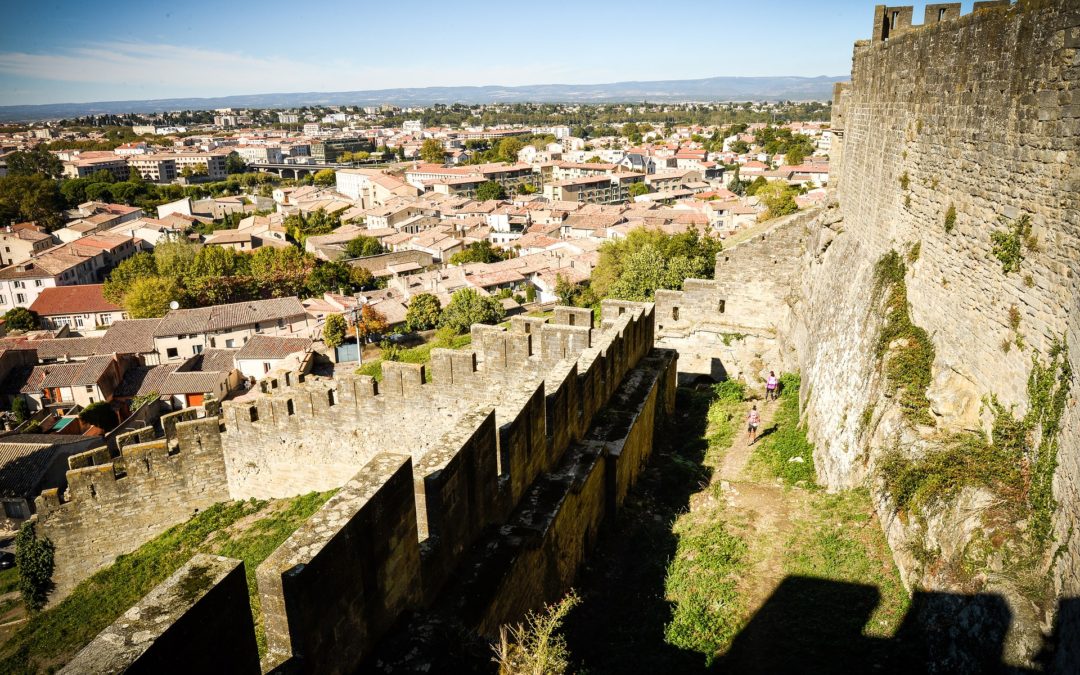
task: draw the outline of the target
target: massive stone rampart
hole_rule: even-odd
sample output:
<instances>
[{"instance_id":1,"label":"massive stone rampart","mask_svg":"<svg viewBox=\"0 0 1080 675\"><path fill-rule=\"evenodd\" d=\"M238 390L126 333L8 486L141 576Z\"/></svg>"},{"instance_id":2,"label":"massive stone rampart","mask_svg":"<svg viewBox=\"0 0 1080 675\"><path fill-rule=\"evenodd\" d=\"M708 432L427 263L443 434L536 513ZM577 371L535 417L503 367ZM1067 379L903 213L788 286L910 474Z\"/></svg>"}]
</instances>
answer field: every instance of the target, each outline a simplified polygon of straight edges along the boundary
<instances>
[{"instance_id":1,"label":"massive stone rampart","mask_svg":"<svg viewBox=\"0 0 1080 675\"><path fill-rule=\"evenodd\" d=\"M229 499L218 418L195 419L193 410L167 414L162 421L167 434L163 439L129 443L138 433L121 438L120 458L112 459L104 448L70 457L66 491L46 490L35 500L40 534L51 539L56 548L52 600L62 599L80 581L111 562L119 555L130 552L169 527L188 519L199 510Z\"/></svg>"},{"instance_id":2,"label":"massive stone rampart","mask_svg":"<svg viewBox=\"0 0 1080 675\"><path fill-rule=\"evenodd\" d=\"M884 451L897 447L914 459L943 446L950 436L963 431L989 432L992 419L985 402L994 397L1018 416L1028 411L1033 357L1045 363L1057 342L1066 344L1072 371L1071 392L1059 432L1053 492L1056 501L1055 540L1044 556L1060 595L1080 594L1080 386L1080 44L1080 4L1070 0L1022 0L1017 3L979 3L971 14L960 16L958 4L928 6L924 26L911 25L912 7L877 7L871 40L856 42L851 83L836 87L833 122L832 203L806 220L791 219L719 256L715 282L688 281L681 293L658 293L656 306L659 341L680 349L680 365L698 367L685 375L728 373L755 382L769 369L796 368L802 372L803 409L820 482L832 489L874 485L878 511L905 581L911 585L949 586L949 567L979 556L967 547L987 530L985 515L996 499L989 491L968 487L953 505L919 519L902 517L876 475ZM905 420L894 383L889 383L878 348L884 313L874 266L891 250L902 255L911 323L925 330L934 350L927 393L931 424ZM1030 661L1038 641L1015 636L1036 634L1047 618L1018 596L999 557L990 557L983 581L1009 597L1018 628L1011 633L1010 658ZM1016 236L1018 269L1006 271L993 237L1029 219L1032 236ZM927 550L940 557L941 564L925 565ZM780 275L769 274L770 260L778 260ZM670 322L673 307L679 307L679 322ZM754 303L732 301L737 293Z\"/></svg>"},{"instance_id":3,"label":"massive stone rampart","mask_svg":"<svg viewBox=\"0 0 1080 675\"><path fill-rule=\"evenodd\" d=\"M674 399L674 353L652 352L652 304L605 302L600 327L593 327L591 312L562 307L555 315L556 324L523 317L508 328L475 327L473 350L436 350L432 355L432 382L420 364L385 363L381 382L362 376L268 382L267 392L223 404L222 417L179 423L177 457L189 452L188 441L217 450L232 497L283 496L330 486L342 488L256 570L269 650L264 666L284 671L333 672L354 669L403 614L427 608L443 596L446 584L461 585L456 571L471 556L496 550L508 532L528 533L529 556L488 558L486 579L507 581L516 594L512 602L499 600L499 594L472 601L476 628L490 629L493 621L514 618L566 587L594 539L601 520L616 509L649 455L658 411L670 412ZM405 411L412 411L406 422L427 429L423 432L388 429L375 432L383 451L364 436L366 427L400 424ZM342 472L353 461L352 475L337 485L314 469ZM215 439L183 436L190 425L198 425ZM447 410L448 423L427 422L440 405ZM593 468L583 486L582 460ZM208 649L197 637L187 649Z\"/></svg>"}]
</instances>

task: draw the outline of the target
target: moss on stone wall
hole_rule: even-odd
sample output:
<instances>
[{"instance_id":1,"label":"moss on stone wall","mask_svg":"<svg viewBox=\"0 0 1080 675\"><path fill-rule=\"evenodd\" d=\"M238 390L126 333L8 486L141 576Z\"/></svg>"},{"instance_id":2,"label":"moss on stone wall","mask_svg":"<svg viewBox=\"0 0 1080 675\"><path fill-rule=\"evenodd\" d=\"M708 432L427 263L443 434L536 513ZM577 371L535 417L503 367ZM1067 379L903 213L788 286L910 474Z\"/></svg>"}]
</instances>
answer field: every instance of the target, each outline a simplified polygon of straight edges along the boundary
<instances>
[{"instance_id":1,"label":"moss on stone wall","mask_svg":"<svg viewBox=\"0 0 1080 675\"><path fill-rule=\"evenodd\" d=\"M885 371L890 387L899 389L899 403L905 418L911 423L930 425L934 423L926 393L932 381L932 366L935 355L935 349L928 333L922 328L912 323L908 303L905 278L907 269L903 258L895 251L891 251L878 261L875 270L875 295L879 298L884 298L884 310L885 322L878 337L876 354L879 359L884 359Z\"/></svg>"}]
</instances>

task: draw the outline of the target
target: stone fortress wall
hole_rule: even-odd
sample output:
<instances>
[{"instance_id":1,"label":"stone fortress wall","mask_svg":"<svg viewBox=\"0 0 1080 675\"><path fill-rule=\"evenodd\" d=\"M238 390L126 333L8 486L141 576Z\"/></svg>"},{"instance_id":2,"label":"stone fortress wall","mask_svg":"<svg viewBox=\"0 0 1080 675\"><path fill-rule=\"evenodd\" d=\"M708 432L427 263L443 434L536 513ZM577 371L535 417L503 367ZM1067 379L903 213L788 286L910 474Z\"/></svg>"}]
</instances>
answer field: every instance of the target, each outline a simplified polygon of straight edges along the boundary
<instances>
[{"instance_id":1,"label":"stone fortress wall","mask_svg":"<svg viewBox=\"0 0 1080 675\"><path fill-rule=\"evenodd\" d=\"M257 569L257 576L269 650L264 666L314 672L356 668L403 613L450 606L473 627L490 631L566 589L604 519L615 511L650 454L657 417L674 409L675 354L653 348L653 305L607 301L603 306L601 327L593 328L591 311L560 307L552 321L517 316L508 328L476 326L471 350L433 350L430 383L423 365L384 362L382 382L363 376L270 381L267 394L223 403L221 416L175 424L179 442L173 456L195 458L197 452L215 453L217 499L288 496L333 486L341 489ZM105 513L112 506L68 499L66 521L41 520L45 534L57 534L83 510ZM97 640L136 640L130 619L121 619ZM208 649L224 640L220 627L212 634L192 633L185 649ZM220 607L222 593L191 597L180 616L204 613L205 596ZM116 665L129 666L144 658L140 649L119 650ZM91 644L67 669L75 673L102 649ZM361 427L372 429L372 439L354 431ZM115 465L102 464L96 472L116 471ZM248 645L247 637L238 633L236 644Z\"/></svg>"},{"instance_id":2,"label":"stone fortress wall","mask_svg":"<svg viewBox=\"0 0 1080 675\"><path fill-rule=\"evenodd\" d=\"M1080 590L1080 333L1080 5L1073 0L1022 0L982 3L962 17L957 3L927 6L924 26L911 25L912 7L877 7L870 40L856 42L851 82L837 86L833 112L832 203L815 213L781 222L762 235L719 254L715 283L689 280L681 293L657 293L657 343L680 350L680 377L723 372L758 382L773 365L802 372L804 413L820 482L833 490L868 482L882 451L897 444L918 456L953 431L990 429L984 399L992 395L1021 415L1028 409L1027 385L1034 355L1044 361L1054 341L1065 341L1074 377L1061 433L1053 492L1059 504L1055 532L1061 548L1053 575L1061 595L1076 596ZM875 299L874 265L890 250L906 256L918 244L918 257L908 261L907 290L912 322L928 331L936 351L929 396L936 427L912 428L904 422L874 352L883 314ZM987 499L966 493L963 507L932 519L925 533L899 519L888 496L877 492L877 508L906 584L933 584L910 551L915 535L946 556L956 555L981 527L978 514ZM1006 226L999 220L1026 216L1030 216L1037 248L1025 251L1019 273L1006 274L992 251L991 233ZM1020 313L1018 331L1009 324L1012 306ZM951 206L956 211L954 228L944 226ZM766 273L771 264L779 265L780 275ZM746 333L744 342L733 339L730 333ZM1015 345L1006 353L1002 342L1012 339ZM1029 628L1046 617L1030 617ZM861 418L873 410L869 426Z\"/></svg>"},{"instance_id":3,"label":"stone fortress wall","mask_svg":"<svg viewBox=\"0 0 1080 675\"><path fill-rule=\"evenodd\" d=\"M869 341L876 335L872 309L873 264L890 249L904 253L919 243L918 261L909 264L907 287L912 321L929 332L937 352L929 396L940 429L987 429L988 417L979 414L983 398L992 394L1021 413L1027 409L1027 385L1033 354L1044 359L1056 339L1067 343L1074 378L1060 439L1054 492L1059 502L1058 541L1068 544L1055 575L1068 595L1080 594L1080 537L1068 535L1080 526L1080 392L1080 198L1080 4L1070 0L1022 0L1018 3L977 3L973 13L960 17L955 5L930 5L925 26L911 26L903 17L911 8L878 7L872 41L856 43L851 83L836 106L843 157L835 189L839 205L815 229L796 317L794 342L812 392L807 419L818 444L822 474L832 486L858 484L873 465L874 452L901 431L895 413L884 412L871 438L860 438L858 417L876 390ZM998 218L1016 219L1027 214L1031 220L1038 250L1026 250L1018 273L1006 274L992 252L991 232L1005 228ZM903 535L894 519L885 519L895 550L902 551ZM899 31L886 32L885 21L897 10ZM1009 315L1013 306L1021 313L1019 329L1013 332ZM1017 332L1026 348L1001 348ZM955 208L955 228L947 232L944 219Z\"/></svg>"}]
</instances>

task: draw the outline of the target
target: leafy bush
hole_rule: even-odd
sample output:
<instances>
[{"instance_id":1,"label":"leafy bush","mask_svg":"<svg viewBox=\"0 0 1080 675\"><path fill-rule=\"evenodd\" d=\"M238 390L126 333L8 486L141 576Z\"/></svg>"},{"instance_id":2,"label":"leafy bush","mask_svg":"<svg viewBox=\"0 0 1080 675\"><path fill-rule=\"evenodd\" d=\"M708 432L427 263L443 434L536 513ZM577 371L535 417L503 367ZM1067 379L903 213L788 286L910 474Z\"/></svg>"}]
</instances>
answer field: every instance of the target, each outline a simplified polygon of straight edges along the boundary
<instances>
[{"instance_id":1,"label":"leafy bush","mask_svg":"<svg viewBox=\"0 0 1080 675\"><path fill-rule=\"evenodd\" d=\"M36 612L43 607L52 588L52 575L54 568L54 544L47 538L37 538L35 530L35 523L28 521L23 523L15 540L16 550L16 565L19 572L19 590L26 609L31 612Z\"/></svg>"},{"instance_id":2,"label":"leafy bush","mask_svg":"<svg viewBox=\"0 0 1080 675\"><path fill-rule=\"evenodd\" d=\"M955 227L957 215L956 209L954 205L951 203L946 212L944 220L944 226L946 233L951 233Z\"/></svg>"},{"instance_id":3,"label":"leafy bush","mask_svg":"<svg viewBox=\"0 0 1080 675\"><path fill-rule=\"evenodd\" d=\"M991 239L993 246L993 254L1001 262L1003 272L1007 274L1018 271L1024 258L1024 249L1037 250L1037 243L1031 233L1030 215L1025 214L1011 221L1003 216L999 218L999 222L1003 225L1004 229L991 232Z\"/></svg>"},{"instance_id":4,"label":"leafy bush","mask_svg":"<svg viewBox=\"0 0 1080 675\"><path fill-rule=\"evenodd\" d=\"M722 402L735 403L742 402L745 398L745 385L739 381L729 379L714 385L713 389L717 400Z\"/></svg>"}]
</instances>

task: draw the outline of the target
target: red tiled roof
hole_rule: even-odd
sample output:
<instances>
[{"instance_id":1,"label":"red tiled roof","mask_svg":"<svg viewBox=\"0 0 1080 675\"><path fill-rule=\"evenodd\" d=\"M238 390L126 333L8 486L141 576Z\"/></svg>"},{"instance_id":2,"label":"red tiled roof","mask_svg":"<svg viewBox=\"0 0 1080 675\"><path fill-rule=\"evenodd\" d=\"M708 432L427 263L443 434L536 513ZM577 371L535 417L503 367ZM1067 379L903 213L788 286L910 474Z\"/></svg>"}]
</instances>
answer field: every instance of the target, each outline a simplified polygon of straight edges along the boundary
<instances>
[{"instance_id":1,"label":"red tiled roof","mask_svg":"<svg viewBox=\"0 0 1080 675\"><path fill-rule=\"evenodd\" d=\"M104 299L102 294L103 284L89 284L44 288L29 309L40 316L62 315L78 313L89 313L121 311L122 308Z\"/></svg>"}]
</instances>

